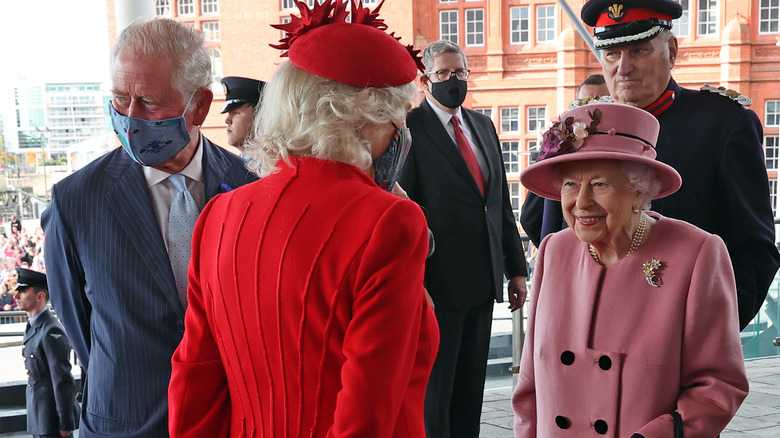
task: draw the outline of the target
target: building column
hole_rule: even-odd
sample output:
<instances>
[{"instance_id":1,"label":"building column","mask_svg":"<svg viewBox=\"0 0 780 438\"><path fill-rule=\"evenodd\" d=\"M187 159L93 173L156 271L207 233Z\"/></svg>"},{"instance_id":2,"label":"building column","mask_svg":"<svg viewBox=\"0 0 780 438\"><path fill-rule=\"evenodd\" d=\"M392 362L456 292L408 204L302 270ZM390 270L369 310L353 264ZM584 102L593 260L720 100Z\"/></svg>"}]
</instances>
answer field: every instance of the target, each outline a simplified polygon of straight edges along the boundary
<instances>
[{"instance_id":1,"label":"building column","mask_svg":"<svg viewBox=\"0 0 780 438\"><path fill-rule=\"evenodd\" d=\"M115 0L116 27L117 35L135 19L142 16L155 16L155 0Z\"/></svg>"}]
</instances>

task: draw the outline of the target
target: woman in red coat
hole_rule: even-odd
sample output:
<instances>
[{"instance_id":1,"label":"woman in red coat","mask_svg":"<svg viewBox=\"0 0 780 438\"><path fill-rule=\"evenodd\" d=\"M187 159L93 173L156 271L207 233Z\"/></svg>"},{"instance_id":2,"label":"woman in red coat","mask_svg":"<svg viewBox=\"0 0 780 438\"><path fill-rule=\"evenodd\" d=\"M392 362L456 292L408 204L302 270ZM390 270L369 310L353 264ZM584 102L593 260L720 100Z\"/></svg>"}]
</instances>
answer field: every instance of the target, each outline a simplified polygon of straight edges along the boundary
<instances>
[{"instance_id":1,"label":"woman in red coat","mask_svg":"<svg viewBox=\"0 0 780 438\"><path fill-rule=\"evenodd\" d=\"M659 126L653 115L631 106L596 102L568 111L545 133L539 161L521 173L521 182L538 195L561 201L564 216L570 228L547 237L541 244L535 267L531 304L518 384L513 395L516 437L714 438L726 427L748 392L739 333L735 280L723 240L691 225L647 210L651 200L669 195L679 188L682 180L674 169L654 159Z\"/></svg>"},{"instance_id":2,"label":"woman in red coat","mask_svg":"<svg viewBox=\"0 0 780 438\"><path fill-rule=\"evenodd\" d=\"M171 437L424 437L423 406L425 388L438 346L438 329L423 287L424 262L429 248L425 217L415 203L390 193L410 143L403 121L416 90L413 81L418 70L414 54L387 33L375 13L353 7L349 24L344 3L317 3L314 11L302 10L304 17L283 28L288 34L282 45L291 60L282 64L264 90L254 138L245 151L253 157L250 165L263 179L214 198L202 212L194 232L184 337L172 359L173 371L169 391Z\"/></svg>"}]
</instances>

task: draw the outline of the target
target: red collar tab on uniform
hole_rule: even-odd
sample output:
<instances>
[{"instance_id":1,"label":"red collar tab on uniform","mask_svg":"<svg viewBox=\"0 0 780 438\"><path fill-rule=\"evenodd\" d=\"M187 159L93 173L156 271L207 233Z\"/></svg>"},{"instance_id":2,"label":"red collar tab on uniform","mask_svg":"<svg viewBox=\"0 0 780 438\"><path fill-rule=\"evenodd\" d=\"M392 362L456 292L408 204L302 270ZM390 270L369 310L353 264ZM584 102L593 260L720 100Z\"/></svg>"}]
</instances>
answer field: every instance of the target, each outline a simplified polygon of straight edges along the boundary
<instances>
[{"instance_id":1,"label":"red collar tab on uniform","mask_svg":"<svg viewBox=\"0 0 780 438\"><path fill-rule=\"evenodd\" d=\"M676 97L675 90L671 89L667 89L657 100L648 106L643 109L656 117L668 109L671 105Z\"/></svg>"},{"instance_id":2,"label":"red collar tab on uniform","mask_svg":"<svg viewBox=\"0 0 780 438\"><path fill-rule=\"evenodd\" d=\"M598 19L595 27L602 27L611 25L656 18L663 20L672 21L672 17L647 8L634 8L626 9L625 5L616 3L609 7L607 11L601 14Z\"/></svg>"}]
</instances>

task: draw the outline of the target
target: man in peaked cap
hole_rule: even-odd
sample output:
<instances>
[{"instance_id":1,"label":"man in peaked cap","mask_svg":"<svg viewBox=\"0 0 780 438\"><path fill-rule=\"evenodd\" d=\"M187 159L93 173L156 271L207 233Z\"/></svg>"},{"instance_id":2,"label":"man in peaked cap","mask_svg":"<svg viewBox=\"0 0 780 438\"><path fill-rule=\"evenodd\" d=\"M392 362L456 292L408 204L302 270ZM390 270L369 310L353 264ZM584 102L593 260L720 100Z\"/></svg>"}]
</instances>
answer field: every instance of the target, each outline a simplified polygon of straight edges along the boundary
<instances>
[{"instance_id":1,"label":"man in peaked cap","mask_svg":"<svg viewBox=\"0 0 780 438\"><path fill-rule=\"evenodd\" d=\"M740 329L744 329L760 309L780 262L780 255L774 244L774 222L762 146L763 133L760 121L754 112L744 108L751 100L734 91L705 86L699 91L682 88L673 79L671 73L678 51L678 41L671 32L672 20L681 16L682 8L677 2L670 0L591 0L583 6L581 15L584 23L594 27L594 46L601 51L600 59L611 96L615 101L642 108L655 115L661 125L657 147L657 159L674 167L682 176L683 186L676 194L653 202L652 209L666 216L684 220L721 237L726 243L732 262L737 285Z\"/></svg>"},{"instance_id":2,"label":"man in peaked cap","mask_svg":"<svg viewBox=\"0 0 780 438\"><path fill-rule=\"evenodd\" d=\"M80 408L75 398L75 386L69 361L71 346L62 326L49 311L47 305L49 298L46 274L23 268L17 268L17 283L14 289L19 309L27 312L29 318L23 341L23 355L28 375L28 383L26 391L27 431L35 437L68 437L76 427Z\"/></svg>"},{"instance_id":3,"label":"man in peaked cap","mask_svg":"<svg viewBox=\"0 0 780 438\"><path fill-rule=\"evenodd\" d=\"M232 76L223 78L221 82L224 88L226 99L226 104L221 113L228 114L225 120L227 127L228 143L232 146L236 147L243 151L243 146L252 129L255 112L255 108L260 98L261 92L265 85L265 82L249 78Z\"/></svg>"}]
</instances>

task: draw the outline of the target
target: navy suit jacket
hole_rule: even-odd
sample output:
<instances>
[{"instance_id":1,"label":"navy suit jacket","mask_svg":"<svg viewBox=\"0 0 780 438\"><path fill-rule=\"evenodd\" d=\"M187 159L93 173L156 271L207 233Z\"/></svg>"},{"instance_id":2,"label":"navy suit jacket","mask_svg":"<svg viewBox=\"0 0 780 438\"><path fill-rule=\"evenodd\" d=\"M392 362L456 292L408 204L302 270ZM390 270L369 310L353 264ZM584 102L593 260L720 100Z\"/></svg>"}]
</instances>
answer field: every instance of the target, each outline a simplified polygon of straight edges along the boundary
<instances>
[{"instance_id":1,"label":"navy suit jacket","mask_svg":"<svg viewBox=\"0 0 780 438\"><path fill-rule=\"evenodd\" d=\"M80 437L167 437L167 389L171 372L171 357L182 337L184 329L184 309L179 299L172 270L142 169L119 147L52 187L52 201L41 217L46 236L45 251L52 302L86 371ZM257 179L247 170L239 157L214 145L204 137L203 167L206 201L225 189L223 184L234 188Z\"/></svg>"},{"instance_id":2,"label":"navy suit jacket","mask_svg":"<svg viewBox=\"0 0 780 438\"><path fill-rule=\"evenodd\" d=\"M68 431L77 429L79 407L75 397L75 387L70 358L71 346L62 326L48 310L44 310L34 321L24 335L22 352L28 375L28 385L26 389L27 429L28 433L36 435L59 435L60 430Z\"/></svg>"},{"instance_id":3,"label":"navy suit jacket","mask_svg":"<svg viewBox=\"0 0 780 438\"><path fill-rule=\"evenodd\" d=\"M462 108L463 121L468 124L487 164L488 174L483 197L458 148L427 101L423 102L407 116L407 123L412 135L412 146L399 180L411 199L426 209L429 227L435 237L436 249L426 262L425 284L437 308L459 309L484 303L491 295L499 302L503 301L503 273L509 278L519 275L526 276L525 257L511 205L500 146L492 121L482 114Z\"/></svg>"}]
</instances>

